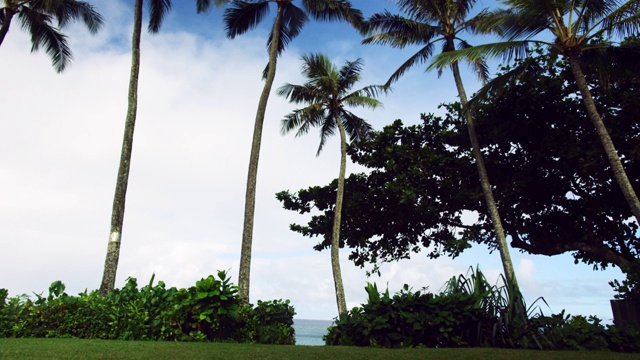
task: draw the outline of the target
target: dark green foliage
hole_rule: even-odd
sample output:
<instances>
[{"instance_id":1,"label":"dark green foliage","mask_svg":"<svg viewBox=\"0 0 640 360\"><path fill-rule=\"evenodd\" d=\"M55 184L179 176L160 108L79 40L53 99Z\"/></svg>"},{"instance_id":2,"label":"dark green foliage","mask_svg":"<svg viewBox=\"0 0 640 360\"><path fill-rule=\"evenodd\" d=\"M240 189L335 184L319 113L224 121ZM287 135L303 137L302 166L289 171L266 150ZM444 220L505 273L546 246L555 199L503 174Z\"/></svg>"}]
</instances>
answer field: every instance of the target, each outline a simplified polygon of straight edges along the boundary
<instances>
[{"instance_id":1,"label":"dark green foliage","mask_svg":"<svg viewBox=\"0 0 640 360\"><path fill-rule=\"evenodd\" d=\"M276 300L263 302L259 300L253 312L253 318L256 328L256 342L262 344L274 344L291 345L295 344L295 334L293 326L293 317L295 314L295 310L290 304L289 300Z\"/></svg>"},{"instance_id":2,"label":"dark green foliage","mask_svg":"<svg viewBox=\"0 0 640 360\"><path fill-rule=\"evenodd\" d=\"M561 313L548 316L543 316L532 319L532 324L537 328L545 342L553 349L560 350L607 350L608 348L606 327L601 324L601 320L594 316L585 317L580 315L576 316L564 315L564 309Z\"/></svg>"},{"instance_id":3,"label":"dark green foliage","mask_svg":"<svg viewBox=\"0 0 640 360\"><path fill-rule=\"evenodd\" d=\"M474 297L466 294L438 295L426 292L413 292L407 287L391 297L388 290L379 295L376 285L369 284L366 288L369 296L368 302L360 308L356 308L338 320L324 340L330 345L381 346L387 348L422 346L435 347L456 347L477 345L477 324L482 315Z\"/></svg>"},{"instance_id":4,"label":"dark green foliage","mask_svg":"<svg viewBox=\"0 0 640 360\"><path fill-rule=\"evenodd\" d=\"M64 284L59 281L52 283L47 297L36 294L35 301L25 295L7 298L8 291L0 288L0 337L70 337L118 340L228 341L255 342L270 344L295 344L293 325L294 308L286 300L259 302L256 308L250 305L240 306L240 299L237 295L237 287L231 283L225 271L219 271L217 277L212 275L197 281L195 286L185 289L167 288L161 280L154 286L152 277L149 284L139 289L135 278L129 278L122 289L114 289L107 297L99 295L98 291L71 296L66 294Z\"/></svg>"},{"instance_id":5,"label":"dark green foliage","mask_svg":"<svg viewBox=\"0 0 640 360\"><path fill-rule=\"evenodd\" d=\"M608 350L633 352L640 351L640 326L609 326L605 328L597 317L565 316L564 311L559 314L544 316L540 307L536 305L541 298L528 307L520 293L506 286L490 285L479 269L472 269L469 274L451 278L444 286L441 293L436 295L425 292L412 292L407 285L399 292L391 297L388 290L379 294L376 284L370 284L365 288L368 294L368 302L360 307L356 307L335 321L324 338L327 345L380 346L387 348L424 346L431 347L467 347L472 346L548 350Z\"/></svg>"},{"instance_id":6,"label":"dark green foliage","mask_svg":"<svg viewBox=\"0 0 640 360\"><path fill-rule=\"evenodd\" d=\"M623 325L608 326L607 331L607 339L611 350L621 352L640 352L640 324L621 324Z\"/></svg>"}]
</instances>

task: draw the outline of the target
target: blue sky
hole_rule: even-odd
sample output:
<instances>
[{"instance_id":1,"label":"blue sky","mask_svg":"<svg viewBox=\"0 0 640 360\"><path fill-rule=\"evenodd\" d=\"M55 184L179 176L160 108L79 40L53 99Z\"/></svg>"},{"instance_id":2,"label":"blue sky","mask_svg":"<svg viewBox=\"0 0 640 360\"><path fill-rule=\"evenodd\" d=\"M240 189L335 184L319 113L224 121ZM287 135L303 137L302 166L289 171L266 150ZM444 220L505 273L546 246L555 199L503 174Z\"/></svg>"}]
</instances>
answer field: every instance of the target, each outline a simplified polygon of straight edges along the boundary
<instances>
[{"instance_id":1,"label":"blue sky","mask_svg":"<svg viewBox=\"0 0 640 360\"><path fill-rule=\"evenodd\" d=\"M271 23L268 19L261 27L231 41L224 36L221 9L196 16L194 1L174 1L175 7L158 36L143 35L139 107L117 285L121 286L130 275L144 285L153 273L170 286L185 287L218 270L228 270L235 280L238 270L245 182L251 137L258 98L262 89L261 74L267 60L266 39ZM0 125L0 274L0 287L7 288L11 295L45 291L51 282L62 279L70 294L97 288L101 279L125 115L130 61L132 1L102 0L93 2L105 18L105 28L94 38L78 25L67 29L75 60L65 74L55 74L45 53L29 53L29 38L14 24L0 50L0 77L7 90L0 99L2 118ZM281 57L266 118L260 164L253 255L251 301L290 298L300 318L330 319L337 315L328 252L313 252L315 242L288 230L289 223L303 223L305 218L284 210L274 197L275 192L326 184L338 175L338 139L330 139L320 157L315 156L319 138L315 131L302 138L280 135L279 120L295 107L275 95L275 89L286 82L301 83L299 56L310 51L326 53L337 65L361 57L364 61L362 85L381 84L413 51L360 45L361 37L345 24L309 24ZM609 305L613 292L606 282L620 275L617 269L594 273L589 265L575 264L569 255L552 257L527 255L511 249L521 286L529 304L542 295L555 313L563 309L572 314L595 314L609 322L612 316ZM478 265L494 280L502 269L498 253L489 254L486 248L477 245L457 259L430 260L418 253L411 260L383 265L381 278L366 279L365 272L347 261L348 250L341 253L348 307L365 302L364 285L371 280L396 292L405 284L437 291L447 279ZM437 104L456 100L455 88L447 71L440 77L416 67L395 84L393 93L381 98L385 108L374 111L358 110L377 130L399 118L407 124L419 122L421 112L438 112ZM367 15L385 8L394 9L391 2L380 0L353 1ZM478 89L478 84L469 73L464 77L468 94ZM478 9L494 2L479 2ZM348 171L360 170L348 164Z\"/></svg>"}]
</instances>

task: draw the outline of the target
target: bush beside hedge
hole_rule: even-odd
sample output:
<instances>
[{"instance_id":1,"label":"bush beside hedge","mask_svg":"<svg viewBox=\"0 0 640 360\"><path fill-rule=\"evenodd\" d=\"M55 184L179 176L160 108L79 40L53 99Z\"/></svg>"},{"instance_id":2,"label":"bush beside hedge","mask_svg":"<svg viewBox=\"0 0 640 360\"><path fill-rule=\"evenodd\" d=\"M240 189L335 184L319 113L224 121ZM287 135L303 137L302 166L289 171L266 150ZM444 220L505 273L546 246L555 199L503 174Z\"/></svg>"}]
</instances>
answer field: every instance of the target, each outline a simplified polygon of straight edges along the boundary
<instances>
[{"instance_id":1,"label":"bush beside hedge","mask_svg":"<svg viewBox=\"0 0 640 360\"><path fill-rule=\"evenodd\" d=\"M609 325L605 327L597 317L572 316L562 313L549 316L544 315L539 306L526 306L519 291L503 286L489 285L481 272L477 270L467 277L452 278L438 295L422 291L412 292L407 285L392 297L387 290L380 294L375 284L367 284L368 302L353 309L334 321L324 338L326 345L375 346L390 348L423 346L430 347L494 347L569 350L609 350L623 352L640 352L640 324L626 324L622 326Z\"/></svg>"},{"instance_id":2,"label":"bush beside hedge","mask_svg":"<svg viewBox=\"0 0 640 360\"><path fill-rule=\"evenodd\" d=\"M129 278L122 289L116 289L107 296L100 296L97 291L85 292L73 297L64 292L65 286L59 280L51 284L48 296L37 295L34 300L25 295L8 298L8 291L0 288L0 337L71 337L97 339L195 341L230 341L272 344L295 344L295 332L293 326L294 309L287 300L259 301L256 307L243 303L237 294L237 287L232 284L224 271L220 271L216 276L211 275L196 282L195 286L185 289L167 288L161 280L153 286L154 277L146 286L139 289L135 278Z\"/></svg>"}]
</instances>

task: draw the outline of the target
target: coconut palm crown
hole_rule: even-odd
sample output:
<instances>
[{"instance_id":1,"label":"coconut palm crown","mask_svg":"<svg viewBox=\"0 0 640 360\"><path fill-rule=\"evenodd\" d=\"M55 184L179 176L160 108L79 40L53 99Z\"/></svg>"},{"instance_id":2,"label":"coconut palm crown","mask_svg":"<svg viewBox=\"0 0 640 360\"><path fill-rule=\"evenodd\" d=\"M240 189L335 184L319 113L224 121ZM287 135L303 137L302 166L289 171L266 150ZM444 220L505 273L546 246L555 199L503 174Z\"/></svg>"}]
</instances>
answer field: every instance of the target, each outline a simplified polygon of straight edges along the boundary
<instances>
[{"instance_id":1,"label":"coconut palm crown","mask_svg":"<svg viewBox=\"0 0 640 360\"><path fill-rule=\"evenodd\" d=\"M308 81L302 85L286 84L277 90L278 95L286 97L293 103L307 105L303 108L295 110L286 116L282 121L281 131L284 135L297 128L296 136L304 135L313 127L320 127L320 143L316 155L320 154L328 138L338 130L340 137L341 158L331 239L331 259L338 310L339 314L345 314L347 310L341 274L339 259L341 217L345 186L347 133L352 143L367 137L372 128L366 121L349 111L346 107L363 107L374 109L381 106L381 102L375 98L387 88L377 85L367 86L355 91L350 90L359 81L362 68L362 60L348 61L342 68L337 69L326 55L320 54L311 54L302 56L303 65L302 72Z\"/></svg>"},{"instance_id":2,"label":"coconut palm crown","mask_svg":"<svg viewBox=\"0 0 640 360\"><path fill-rule=\"evenodd\" d=\"M22 28L31 35L32 53L43 47L46 53L50 56L54 69L58 72L63 72L72 60L72 53L67 41L67 36L60 31L73 21L83 21L90 33L94 34L98 32L103 22L102 17L93 6L84 1L64 0L4 0L4 7L0 8L0 45L3 43L14 17L17 18ZM57 22L57 27L53 24Z\"/></svg>"}]
</instances>

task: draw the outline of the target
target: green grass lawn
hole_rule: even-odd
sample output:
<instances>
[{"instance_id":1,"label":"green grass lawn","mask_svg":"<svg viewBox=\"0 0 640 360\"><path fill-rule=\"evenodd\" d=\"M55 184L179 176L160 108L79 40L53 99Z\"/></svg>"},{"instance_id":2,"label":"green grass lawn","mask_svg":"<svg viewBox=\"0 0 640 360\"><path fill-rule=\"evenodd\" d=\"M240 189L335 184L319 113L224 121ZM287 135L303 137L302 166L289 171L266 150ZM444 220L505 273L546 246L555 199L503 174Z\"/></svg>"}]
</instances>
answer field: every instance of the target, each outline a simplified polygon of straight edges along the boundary
<instances>
[{"instance_id":1,"label":"green grass lawn","mask_svg":"<svg viewBox=\"0 0 640 360\"><path fill-rule=\"evenodd\" d=\"M626 354L603 352L537 351L527 350L512 350L483 348L461 349L403 349L397 350L348 347L277 346L222 343L135 342L131 341L115 341L68 339L0 339L0 359L146 359L310 359L347 359L351 360L362 359L370 360L381 359L427 359L434 360L445 359L449 360L486 359L496 360L505 359L583 360L596 359L640 359L640 354Z\"/></svg>"}]
</instances>

